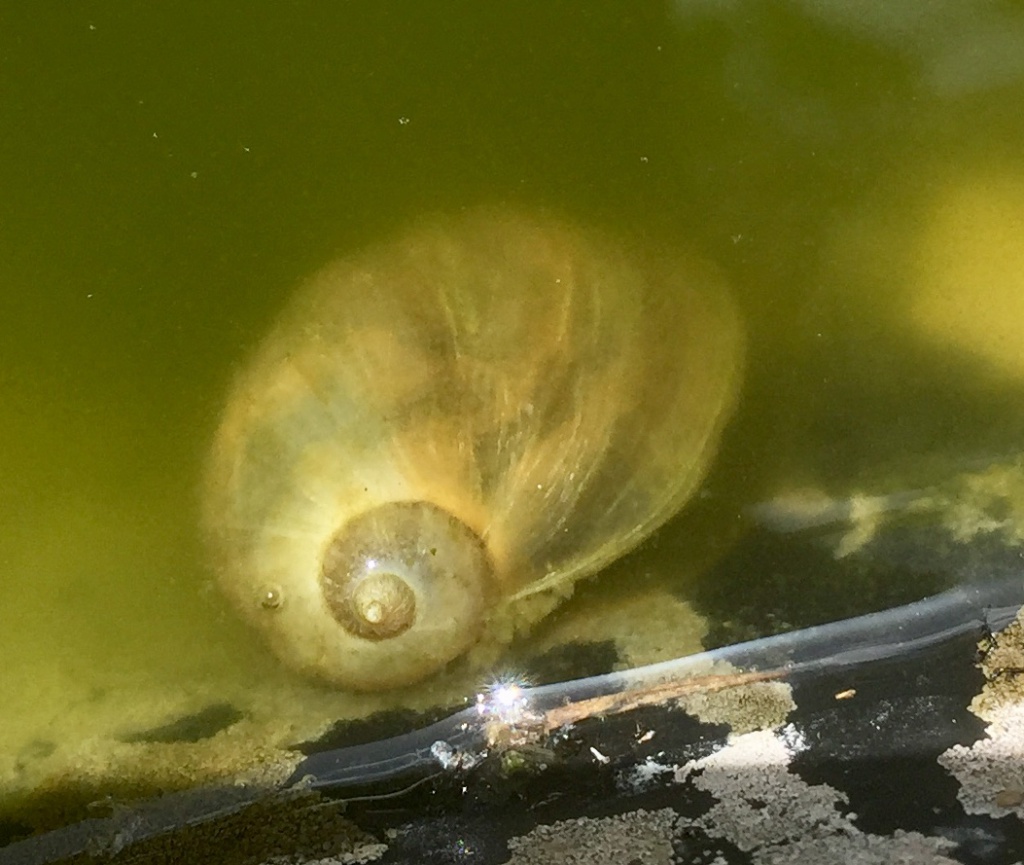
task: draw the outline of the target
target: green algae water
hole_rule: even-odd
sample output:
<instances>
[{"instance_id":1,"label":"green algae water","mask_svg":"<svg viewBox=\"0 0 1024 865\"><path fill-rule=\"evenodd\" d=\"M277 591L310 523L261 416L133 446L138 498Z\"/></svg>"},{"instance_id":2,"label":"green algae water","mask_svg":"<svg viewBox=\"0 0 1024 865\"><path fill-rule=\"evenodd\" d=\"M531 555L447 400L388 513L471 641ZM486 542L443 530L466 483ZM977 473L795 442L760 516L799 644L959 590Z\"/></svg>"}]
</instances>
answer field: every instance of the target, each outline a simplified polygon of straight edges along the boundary
<instances>
[{"instance_id":1,"label":"green algae water","mask_svg":"<svg viewBox=\"0 0 1024 865\"><path fill-rule=\"evenodd\" d=\"M84 802L263 772L288 774L279 749L316 735L334 719L394 707L456 703L472 689L457 678L417 691L368 697L341 693L293 675L232 613L216 591L198 530L200 478L231 380L300 281L328 261L377 242L423 214L494 205L553 209L663 252L686 247L715 264L731 287L747 331L747 364L741 399L701 498L634 557L613 567L613 588L597 578L538 641L636 641L634 623L658 621L657 639L619 654L619 663L639 663L699 649L710 626L693 610L705 564L719 560L742 533L745 509L794 489L831 500L916 488L1020 448L1023 402L1024 159L1019 154L1024 90L1024 15L1001 3L945 2L928 7L682 1L638 4L350 4L114 10L36 4L6 14L0 41L0 609L0 820L12 835L38 825L76 816ZM773 596L755 561L745 578L768 607ZM924 589L910 582L882 600L908 599ZM856 591L844 611L882 602ZM198 725L177 735L165 731L183 717Z\"/></svg>"}]
</instances>

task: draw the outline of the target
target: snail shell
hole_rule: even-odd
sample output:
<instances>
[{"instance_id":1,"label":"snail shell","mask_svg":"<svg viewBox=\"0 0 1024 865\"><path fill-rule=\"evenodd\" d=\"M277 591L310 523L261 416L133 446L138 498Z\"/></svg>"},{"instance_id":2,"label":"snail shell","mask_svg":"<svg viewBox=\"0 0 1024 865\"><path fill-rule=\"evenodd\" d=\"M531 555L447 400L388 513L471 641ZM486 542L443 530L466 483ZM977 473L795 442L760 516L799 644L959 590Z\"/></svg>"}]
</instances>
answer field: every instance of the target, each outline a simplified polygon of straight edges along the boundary
<instances>
[{"instance_id":1,"label":"snail shell","mask_svg":"<svg viewBox=\"0 0 1024 865\"><path fill-rule=\"evenodd\" d=\"M741 370L742 334L727 291L711 269L684 258L653 264L608 240L552 218L486 210L416 228L398 240L325 267L300 291L237 379L215 438L206 479L204 520L223 590L245 617L265 633L276 652L293 666L351 689L380 689L411 683L440 669L481 642L502 642L556 603L528 604L532 596L556 597L638 544L681 507L701 481L734 398Z\"/></svg>"}]
</instances>

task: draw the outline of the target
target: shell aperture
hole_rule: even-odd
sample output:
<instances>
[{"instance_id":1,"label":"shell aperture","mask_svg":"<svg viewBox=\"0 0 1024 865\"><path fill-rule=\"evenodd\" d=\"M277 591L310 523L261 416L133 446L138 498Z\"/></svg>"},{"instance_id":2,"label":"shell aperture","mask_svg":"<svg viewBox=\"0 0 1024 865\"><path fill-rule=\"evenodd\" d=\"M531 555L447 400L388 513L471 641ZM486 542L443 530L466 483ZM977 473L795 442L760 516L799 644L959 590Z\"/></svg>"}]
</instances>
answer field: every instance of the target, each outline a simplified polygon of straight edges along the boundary
<instances>
[{"instance_id":1,"label":"shell aperture","mask_svg":"<svg viewBox=\"0 0 1024 865\"><path fill-rule=\"evenodd\" d=\"M679 509L700 484L736 395L742 367L742 331L726 287L711 268L686 257L651 258L552 217L484 209L415 228L394 241L325 267L299 291L235 382L208 461L203 518L221 587L242 615L264 632L277 654L296 668L352 689L382 689L416 682L477 647L499 645L554 607L573 585L633 548Z\"/></svg>"}]
</instances>

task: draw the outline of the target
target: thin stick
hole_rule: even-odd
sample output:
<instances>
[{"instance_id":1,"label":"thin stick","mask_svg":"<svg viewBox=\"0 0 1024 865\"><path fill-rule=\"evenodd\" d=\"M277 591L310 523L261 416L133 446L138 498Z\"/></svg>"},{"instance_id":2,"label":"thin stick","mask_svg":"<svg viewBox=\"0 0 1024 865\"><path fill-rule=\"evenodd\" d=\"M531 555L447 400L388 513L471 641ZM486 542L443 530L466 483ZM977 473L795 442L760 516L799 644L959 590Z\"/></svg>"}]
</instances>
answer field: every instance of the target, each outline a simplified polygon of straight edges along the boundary
<instances>
[{"instance_id":1,"label":"thin stick","mask_svg":"<svg viewBox=\"0 0 1024 865\"><path fill-rule=\"evenodd\" d=\"M591 717L614 715L645 706L663 704L667 701L698 693L715 692L754 683L782 679L787 671L779 669L770 671L712 675L675 680L603 696L576 701L548 710L539 716L540 731L546 734L563 727Z\"/></svg>"}]
</instances>

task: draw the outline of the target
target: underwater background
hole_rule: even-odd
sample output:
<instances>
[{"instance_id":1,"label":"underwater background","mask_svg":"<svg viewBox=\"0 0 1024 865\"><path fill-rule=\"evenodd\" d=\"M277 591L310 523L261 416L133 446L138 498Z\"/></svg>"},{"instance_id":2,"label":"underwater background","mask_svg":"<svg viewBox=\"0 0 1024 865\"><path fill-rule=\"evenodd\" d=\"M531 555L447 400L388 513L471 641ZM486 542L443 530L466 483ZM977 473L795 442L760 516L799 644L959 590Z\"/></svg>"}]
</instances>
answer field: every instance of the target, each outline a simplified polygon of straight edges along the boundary
<instances>
[{"instance_id":1,"label":"underwater background","mask_svg":"<svg viewBox=\"0 0 1024 865\"><path fill-rule=\"evenodd\" d=\"M933 567L876 573L796 561L790 552L734 558L765 501L776 524L846 521L847 551L900 497L1000 463L1010 467L970 486L984 502L951 518L968 534L992 519L1015 520L1022 490L1015 462L1024 418L1024 156L1024 15L1013 4L947 1L918 5L682 0L676 3L368 4L106 8L39 3L6 10L0 44L0 610L0 815L30 825L43 797L58 823L63 802L150 792L271 769L287 745L315 737L339 717L358 717L383 708L430 708L473 696L474 682L454 680L377 698L340 693L289 673L227 607L216 591L198 530L200 476L231 380L301 280L326 262L391 236L416 217L484 204L549 209L664 249L691 248L720 268L735 295L747 332L747 368L740 403L700 497L644 547L592 582L511 663L528 675L567 678L592 672L593 655L563 652L545 675L529 659L564 645L616 646L608 663L630 665L916 599L962 577Z\"/></svg>"}]
</instances>

